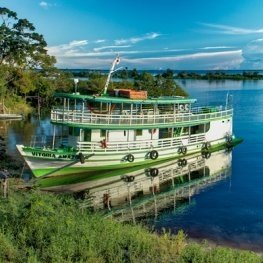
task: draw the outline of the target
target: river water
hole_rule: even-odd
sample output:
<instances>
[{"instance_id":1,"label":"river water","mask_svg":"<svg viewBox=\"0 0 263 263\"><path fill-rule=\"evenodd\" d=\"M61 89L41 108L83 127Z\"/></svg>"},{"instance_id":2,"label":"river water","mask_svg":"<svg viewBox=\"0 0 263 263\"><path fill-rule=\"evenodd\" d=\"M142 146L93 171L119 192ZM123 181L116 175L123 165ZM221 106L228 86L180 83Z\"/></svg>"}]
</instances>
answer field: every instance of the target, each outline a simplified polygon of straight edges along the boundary
<instances>
[{"instance_id":1,"label":"river water","mask_svg":"<svg viewBox=\"0 0 263 263\"><path fill-rule=\"evenodd\" d=\"M259 251L263 251L263 141L262 137L263 131L263 81L233 81L229 80L221 81L191 80L182 80L177 82L188 91L191 97L197 98L200 104L224 105L228 94L228 103L232 103L234 107L234 132L236 136L244 139L243 143L234 148L231 154L232 162L231 170L226 177L196 192L182 209L164 209L153 217L150 214L148 218L144 216L140 219L158 231L160 231L164 228L176 233L179 229L183 229L188 236L194 239L206 239L215 243ZM48 119L40 121L34 119L30 121L18 122L13 122L8 125L2 125L2 132L6 132L8 144L8 152L15 155L15 144L20 143L28 144L33 134L44 134L49 135L51 131ZM137 198L141 198L138 193ZM104 195L104 199L108 197Z\"/></svg>"},{"instance_id":2,"label":"river water","mask_svg":"<svg viewBox=\"0 0 263 263\"><path fill-rule=\"evenodd\" d=\"M262 137L263 131L263 81L217 81L187 80L180 83L192 96L197 98L200 102L223 103L228 92L232 97L234 108L234 132L237 137L242 137L245 141L233 150L232 163L232 174L229 180L222 181L222 182L194 197L194 205L182 211L164 214L160 218L155 224L155 229L169 228L173 233L180 229L184 229L188 236L200 239L204 238L219 244L226 244L232 246L259 251L263 251L263 164L262 160L263 156L263 141Z\"/></svg>"}]
</instances>

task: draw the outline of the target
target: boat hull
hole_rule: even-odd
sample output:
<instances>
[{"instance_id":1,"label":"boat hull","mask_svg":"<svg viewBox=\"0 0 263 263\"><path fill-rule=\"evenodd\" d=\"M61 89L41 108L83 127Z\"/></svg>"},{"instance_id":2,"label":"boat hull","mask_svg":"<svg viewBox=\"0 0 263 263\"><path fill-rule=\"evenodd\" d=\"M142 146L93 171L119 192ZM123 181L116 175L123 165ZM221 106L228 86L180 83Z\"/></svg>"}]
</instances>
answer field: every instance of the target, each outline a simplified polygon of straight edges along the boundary
<instances>
[{"instance_id":1,"label":"boat hull","mask_svg":"<svg viewBox=\"0 0 263 263\"><path fill-rule=\"evenodd\" d=\"M31 170L35 177L56 176L70 174L77 174L101 170L111 170L150 164L154 164L174 158L183 159L185 156L204 151L203 144L199 142L187 146L187 154L179 153L178 152L179 147L162 148L158 149L159 148L154 149L158 154L157 159L151 159L148 154L153 150L149 149L139 150L131 152L126 151L118 152L96 153L84 152L82 153L86 160L80 160L79 153L74 153L70 152L62 154L49 151L45 149L32 151L25 151L23 145L17 145L18 150ZM212 143L208 151L211 152L221 149L228 146L224 138ZM231 146L238 144L242 140L238 139L233 139ZM130 154L133 156L134 160L130 161L125 158Z\"/></svg>"}]
</instances>

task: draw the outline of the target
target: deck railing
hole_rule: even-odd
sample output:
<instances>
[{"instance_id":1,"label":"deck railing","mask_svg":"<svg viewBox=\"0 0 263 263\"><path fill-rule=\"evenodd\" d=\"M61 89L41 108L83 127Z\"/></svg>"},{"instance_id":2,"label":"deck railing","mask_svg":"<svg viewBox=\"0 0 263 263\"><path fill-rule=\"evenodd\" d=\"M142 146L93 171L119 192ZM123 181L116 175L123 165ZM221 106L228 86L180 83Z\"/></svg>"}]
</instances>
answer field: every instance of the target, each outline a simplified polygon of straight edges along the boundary
<instances>
[{"instance_id":1,"label":"deck railing","mask_svg":"<svg viewBox=\"0 0 263 263\"><path fill-rule=\"evenodd\" d=\"M161 139L151 140L136 141L130 142L107 142L102 144L100 141L94 142L77 142L76 148L71 145L75 149L81 152L87 152L91 153L100 152L128 152L131 150L136 150L149 149L147 150L155 149L175 147L199 142L201 143L205 141L205 134L197 134L195 135L179 137ZM36 147L48 149L52 149L53 145L52 144L53 140L52 136L33 136L29 147ZM54 148L66 147L70 145L68 145L68 141L66 137L56 136L54 140Z\"/></svg>"},{"instance_id":2,"label":"deck railing","mask_svg":"<svg viewBox=\"0 0 263 263\"><path fill-rule=\"evenodd\" d=\"M56 108L51 111L51 121L54 123L69 123L89 125L98 126L109 125L120 126L134 126L132 125L140 126L163 125L167 124L180 123L194 122L210 120L224 117L233 115L233 109L228 109L214 108L213 110L208 108L194 108L191 112L185 113L181 113L173 114L169 113L157 114L135 114L129 115L126 111L123 115L117 114L97 114L89 111L73 110L62 109L60 108Z\"/></svg>"},{"instance_id":3,"label":"deck railing","mask_svg":"<svg viewBox=\"0 0 263 263\"><path fill-rule=\"evenodd\" d=\"M82 152L92 152L90 153L99 152L128 152L131 150L154 149L174 147L180 146L185 144L186 145L199 142L201 143L205 141L205 134L196 134L198 135L185 136L178 138L171 138L151 140L136 141L130 142L107 142L106 145L99 142L77 142L77 149Z\"/></svg>"}]
</instances>

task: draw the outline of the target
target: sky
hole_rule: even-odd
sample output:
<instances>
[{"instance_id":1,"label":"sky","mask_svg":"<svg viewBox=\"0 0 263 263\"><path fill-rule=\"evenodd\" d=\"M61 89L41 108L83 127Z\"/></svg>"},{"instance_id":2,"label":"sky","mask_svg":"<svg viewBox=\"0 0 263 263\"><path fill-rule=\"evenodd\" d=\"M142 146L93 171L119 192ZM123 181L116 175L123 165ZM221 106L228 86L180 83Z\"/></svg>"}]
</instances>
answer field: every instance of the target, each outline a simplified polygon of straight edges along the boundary
<instances>
[{"instance_id":1,"label":"sky","mask_svg":"<svg viewBox=\"0 0 263 263\"><path fill-rule=\"evenodd\" d=\"M250 70L263 68L263 0L222 0L218 1L206 0L106 0L0 0L0 7L5 7L16 12L19 18L25 18L34 24L37 32L43 35L48 45L48 54L55 56L57 61L56 66L60 68L77 69L81 68L98 69L108 69L114 58L119 54L122 67L157 70L169 68L175 70L228 70L243 69Z\"/></svg>"}]
</instances>

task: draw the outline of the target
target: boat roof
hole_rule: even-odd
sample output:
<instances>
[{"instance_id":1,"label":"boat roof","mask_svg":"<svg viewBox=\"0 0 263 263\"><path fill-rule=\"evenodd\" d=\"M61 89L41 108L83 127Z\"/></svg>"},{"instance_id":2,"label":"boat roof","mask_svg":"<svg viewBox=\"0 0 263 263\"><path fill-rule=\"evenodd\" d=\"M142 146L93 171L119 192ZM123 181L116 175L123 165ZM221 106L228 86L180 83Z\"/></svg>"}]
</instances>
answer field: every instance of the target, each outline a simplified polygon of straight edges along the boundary
<instances>
[{"instance_id":1,"label":"boat roof","mask_svg":"<svg viewBox=\"0 0 263 263\"><path fill-rule=\"evenodd\" d=\"M120 103L135 104L167 104L192 103L196 102L196 99L191 98L187 97L173 96L153 97L149 97L148 99L132 99L128 98L111 96L107 95L82 95L78 93L57 93L53 96L56 98L63 98L74 99L85 100L94 102L111 103L122 104Z\"/></svg>"}]
</instances>

